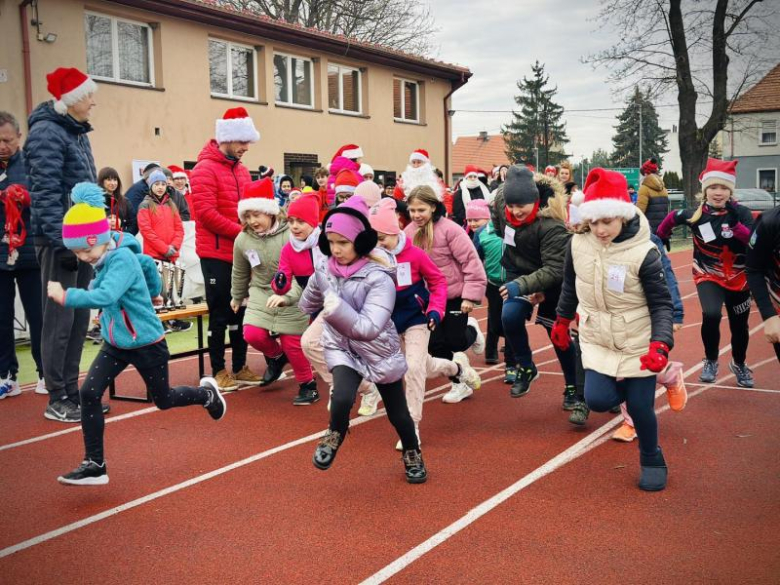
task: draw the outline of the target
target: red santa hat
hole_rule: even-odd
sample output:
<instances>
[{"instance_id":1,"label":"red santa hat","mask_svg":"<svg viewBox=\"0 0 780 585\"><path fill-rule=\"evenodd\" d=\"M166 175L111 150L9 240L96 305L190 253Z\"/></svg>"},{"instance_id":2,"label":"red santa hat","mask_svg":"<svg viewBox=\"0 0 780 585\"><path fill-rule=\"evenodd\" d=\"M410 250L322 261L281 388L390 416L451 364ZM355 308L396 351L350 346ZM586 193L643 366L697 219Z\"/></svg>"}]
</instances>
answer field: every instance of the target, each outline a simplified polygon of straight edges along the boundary
<instances>
[{"instance_id":1,"label":"red santa hat","mask_svg":"<svg viewBox=\"0 0 780 585\"><path fill-rule=\"evenodd\" d=\"M468 176L470 174L475 174L479 177L480 170L477 166L473 165L467 165L465 168L464 173L464 177Z\"/></svg>"},{"instance_id":2,"label":"red santa hat","mask_svg":"<svg viewBox=\"0 0 780 585\"><path fill-rule=\"evenodd\" d=\"M280 210L279 205L274 196L274 188L273 183L269 178L265 178L258 181L251 182L245 186L242 198L239 202L238 207L238 212L239 218L243 218L244 214L249 211L257 211L275 216L279 214Z\"/></svg>"},{"instance_id":3,"label":"red santa hat","mask_svg":"<svg viewBox=\"0 0 780 585\"><path fill-rule=\"evenodd\" d=\"M347 144L338 149L334 155L331 161L332 163L337 157L341 156L350 159L354 159L361 158L365 155L359 145L352 144Z\"/></svg>"},{"instance_id":4,"label":"red santa hat","mask_svg":"<svg viewBox=\"0 0 780 585\"><path fill-rule=\"evenodd\" d=\"M552 165L545 166L544 173L546 176L547 172L551 171L557 175L558 170L557 169L556 167Z\"/></svg>"},{"instance_id":5,"label":"red santa hat","mask_svg":"<svg viewBox=\"0 0 780 585\"><path fill-rule=\"evenodd\" d=\"M168 168L171 171L173 179L182 178L188 179L188 175L184 169L176 165L169 165Z\"/></svg>"},{"instance_id":6,"label":"red santa hat","mask_svg":"<svg viewBox=\"0 0 780 585\"><path fill-rule=\"evenodd\" d=\"M584 221L594 221L606 218L622 218L628 220L633 219L636 214L636 209L632 202L628 193L628 187L626 177L620 173L599 168L595 168L588 174L584 188L584 200L579 206L579 212Z\"/></svg>"},{"instance_id":7,"label":"red santa hat","mask_svg":"<svg viewBox=\"0 0 780 585\"><path fill-rule=\"evenodd\" d=\"M357 186L360 182L354 172L350 170L345 169L340 171L336 177L334 189L336 194L343 193L348 193L353 194Z\"/></svg>"},{"instance_id":8,"label":"red santa hat","mask_svg":"<svg viewBox=\"0 0 780 585\"><path fill-rule=\"evenodd\" d=\"M719 159L709 158L706 167L699 177L704 192L708 187L716 184L725 186L733 192L736 185L736 168L739 160L725 161Z\"/></svg>"},{"instance_id":9,"label":"red santa hat","mask_svg":"<svg viewBox=\"0 0 780 585\"><path fill-rule=\"evenodd\" d=\"M420 161L424 163L429 163L430 161L429 153L423 149L417 149L410 154L409 162L416 161L414 160Z\"/></svg>"},{"instance_id":10,"label":"red santa hat","mask_svg":"<svg viewBox=\"0 0 780 585\"><path fill-rule=\"evenodd\" d=\"M57 113L64 115L67 113L67 108L74 105L85 97L94 93L97 91L97 86L93 80L81 71L75 68L58 68L46 76L47 80L47 89L54 98L54 108Z\"/></svg>"},{"instance_id":11,"label":"red santa hat","mask_svg":"<svg viewBox=\"0 0 780 585\"><path fill-rule=\"evenodd\" d=\"M246 109L242 107L230 108L224 113L222 118L216 121L216 130L215 137L218 143L233 142L256 142L260 139L260 135Z\"/></svg>"}]
</instances>

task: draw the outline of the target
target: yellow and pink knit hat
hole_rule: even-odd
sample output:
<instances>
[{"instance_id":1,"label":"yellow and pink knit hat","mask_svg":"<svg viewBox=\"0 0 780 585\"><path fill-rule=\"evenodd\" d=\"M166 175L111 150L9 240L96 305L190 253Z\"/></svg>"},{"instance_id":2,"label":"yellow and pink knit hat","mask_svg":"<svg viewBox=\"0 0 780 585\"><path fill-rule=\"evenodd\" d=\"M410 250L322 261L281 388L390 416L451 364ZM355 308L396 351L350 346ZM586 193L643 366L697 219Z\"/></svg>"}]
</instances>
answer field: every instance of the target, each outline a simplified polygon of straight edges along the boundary
<instances>
[{"instance_id":1,"label":"yellow and pink knit hat","mask_svg":"<svg viewBox=\"0 0 780 585\"><path fill-rule=\"evenodd\" d=\"M83 182L75 185L71 192L71 198L73 205L64 216L62 226L63 243L67 248L77 250L88 249L95 246L108 243L110 236L110 229L105 210L105 195L103 190L94 183Z\"/></svg>"}]
</instances>

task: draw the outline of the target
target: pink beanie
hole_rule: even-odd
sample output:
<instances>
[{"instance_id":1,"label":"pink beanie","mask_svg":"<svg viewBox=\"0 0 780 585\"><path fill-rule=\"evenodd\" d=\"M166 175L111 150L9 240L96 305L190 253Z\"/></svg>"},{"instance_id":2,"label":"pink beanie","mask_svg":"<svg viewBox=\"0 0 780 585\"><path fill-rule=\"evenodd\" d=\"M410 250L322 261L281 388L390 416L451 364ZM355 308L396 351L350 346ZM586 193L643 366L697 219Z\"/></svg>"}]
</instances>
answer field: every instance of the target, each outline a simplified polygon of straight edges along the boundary
<instances>
[{"instance_id":1,"label":"pink beanie","mask_svg":"<svg viewBox=\"0 0 780 585\"><path fill-rule=\"evenodd\" d=\"M374 181L368 180L360 183L355 189L354 194L362 197L369 208L370 208L377 204L381 197L381 189Z\"/></svg>"},{"instance_id":2,"label":"pink beanie","mask_svg":"<svg viewBox=\"0 0 780 585\"><path fill-rule=\"evenodd\" d=\"M382 198L376 205L371 208L369 215L369 221L373 229L379 233L393 235L399 234L401 230L398 218L396 212L397 206L394 198Z\"/></svg>"},{"instance_id":3,"label":"pink beanie","mask_svg":"<svg viewBox=\"0 0 780 585\"><path fill-rule=\"evenodd\" d=\"M359 196L352 196L346 201L332 210L329 214L325 222L325 233L337 233L351 242L354 242L358 235L362 232L366 230L366 225L357 217L352 213L356 212L367 218L369 210L364 200ZM345 212L348 208L350 212Z\"/></svg>"},{"instance_id":4,"label":"pink beanie","mask_svg":"<svg viewBox=\"0 0 780 585\"><path fill-rule=\"evenodd\" d=\"M476 199L469 202L466 207L466 220L475 219L490 219L490 211L488 203L483 199Z\"/></svg>"}]
</instances>

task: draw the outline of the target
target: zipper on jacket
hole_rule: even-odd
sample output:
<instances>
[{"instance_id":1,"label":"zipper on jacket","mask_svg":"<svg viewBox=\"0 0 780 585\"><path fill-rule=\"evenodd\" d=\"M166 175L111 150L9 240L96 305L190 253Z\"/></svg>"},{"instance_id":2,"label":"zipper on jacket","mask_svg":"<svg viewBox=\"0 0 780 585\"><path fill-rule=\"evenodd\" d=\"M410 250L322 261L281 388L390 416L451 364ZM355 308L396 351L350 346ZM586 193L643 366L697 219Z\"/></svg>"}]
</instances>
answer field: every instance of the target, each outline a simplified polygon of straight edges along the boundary
<instances>
[{"instance_id":1,"label":"zipper on jacket","mask_svg":"<svg viewBox=\"0 0 780 585\"><path fill-rule=\"evenodd\" d=\"M108 333L110 342L112 346L116 347L116 345L113 334L114 320L112 317L109 322L109 328Z\"/></svg>"},{"instance_id":2,"label":"zipper on jacket","mask_svg":"<svg viewBox=\"0 0 780 585\"><path fill-rule=\"evenodd\" d=\"M137 337L136 332L128 315L125 309L121 309L121 313L126 327L131 335L134 342Z\"/></svg>"}]
</instances>

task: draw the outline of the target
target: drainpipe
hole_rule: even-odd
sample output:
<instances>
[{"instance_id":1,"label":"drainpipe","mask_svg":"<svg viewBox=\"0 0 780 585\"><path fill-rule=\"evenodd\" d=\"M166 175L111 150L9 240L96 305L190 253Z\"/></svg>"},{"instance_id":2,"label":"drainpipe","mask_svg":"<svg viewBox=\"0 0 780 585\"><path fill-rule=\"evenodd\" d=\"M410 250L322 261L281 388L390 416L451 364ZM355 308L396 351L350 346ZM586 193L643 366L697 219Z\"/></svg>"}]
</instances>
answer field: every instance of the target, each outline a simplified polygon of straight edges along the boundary
<instances>
[{"instance_id":1,"label":"drainpipe","mask_svg":"<svg viewBox=\"0 0 780 585\"><path fill-rule=\"evenodd\" d=\"M448 100L452 94L466 83L465 76L462 74L460 82L456 84L454 81L452 84L452 88L449 93L445 95L443 99L444 119L444 154L445 158L444 171L445 183L449 183L451 178L450 173L449 153L450 149L450 120L448 104L447 105Z\"/></svg>"},{"instance_id":2,"label":"drainpipe","mask_svg":"<svg viewBox=\"0 0 780 585\"><path fill-rule=\"evenodd\" d=\"M24 77L25 99L27 118L32 112L32 94L31 75L30 52L29 33L27 17L27 11L26 7L31 4L33 0L23 0L19 6L19 10L22 41L23 73Z\"/></svg>"}]
</instances>

